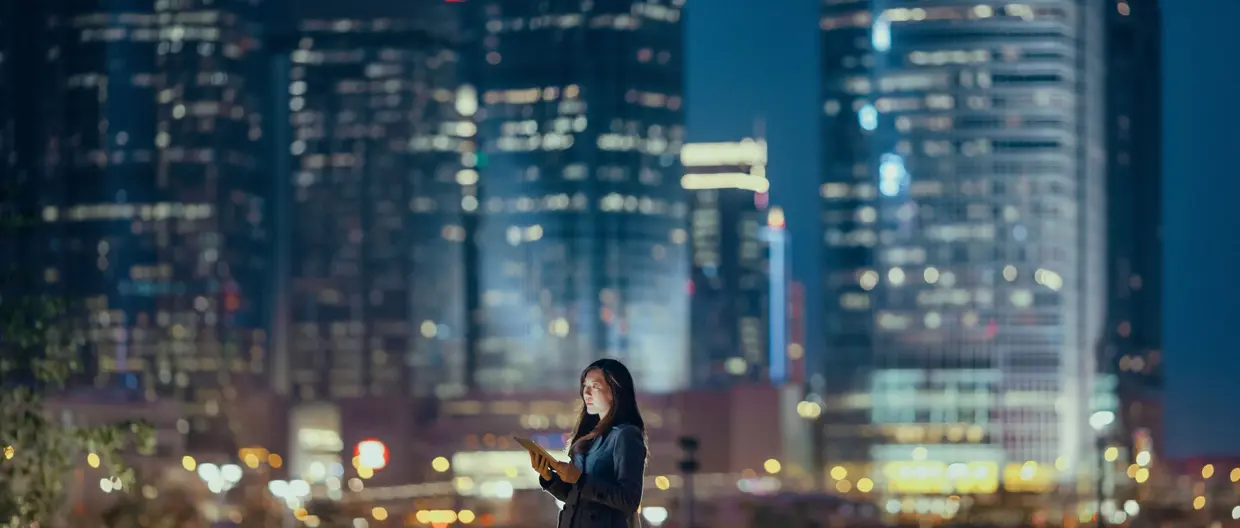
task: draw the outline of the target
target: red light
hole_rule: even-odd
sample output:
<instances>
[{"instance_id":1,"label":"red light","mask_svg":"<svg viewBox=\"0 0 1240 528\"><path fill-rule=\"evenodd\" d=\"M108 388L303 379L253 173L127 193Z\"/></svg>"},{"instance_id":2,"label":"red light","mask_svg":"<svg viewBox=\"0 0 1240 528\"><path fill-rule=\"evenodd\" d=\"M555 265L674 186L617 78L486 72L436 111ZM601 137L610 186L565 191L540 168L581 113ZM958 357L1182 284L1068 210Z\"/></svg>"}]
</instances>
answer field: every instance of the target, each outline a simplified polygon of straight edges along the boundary
<instances>
[{"instance_id":1,"label":"red light","mask_svg":"<svg viewBox=\"0 0 1240 528\"><path fill-rule=\"evenodd\" d=\"M358 458L358 463L374 470L382 469L388 463L389 457L388 449L384 443L376 439L368 439L360 442L355 446L354 455Z\"/></svg>"}]
</instances>

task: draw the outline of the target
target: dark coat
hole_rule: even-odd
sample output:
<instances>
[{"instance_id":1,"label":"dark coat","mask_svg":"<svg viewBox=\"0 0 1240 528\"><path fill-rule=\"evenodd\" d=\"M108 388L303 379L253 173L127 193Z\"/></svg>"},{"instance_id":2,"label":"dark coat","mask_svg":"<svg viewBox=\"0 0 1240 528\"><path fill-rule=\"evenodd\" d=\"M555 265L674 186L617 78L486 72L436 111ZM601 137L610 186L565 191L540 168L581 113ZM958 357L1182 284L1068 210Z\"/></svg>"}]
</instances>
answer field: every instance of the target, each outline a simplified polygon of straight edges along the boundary
<instances>
[{"instance_id":1,"label":"dark coat","mask_svg":"<svg viewBox=\"0 0 1240 528\"><path fill-rule=\"evenodd\" d=\"M585 454L573 453L572 463L584 473L577 483L567 484L553 473L550 481L539 478L542 488L564 504L558 523L558 528L629 528L640 525L637 514L642 497L647 451L643 432L635 425L624 424L613 427L604 437L595 440Z\"/></svg>"}]
</instances>

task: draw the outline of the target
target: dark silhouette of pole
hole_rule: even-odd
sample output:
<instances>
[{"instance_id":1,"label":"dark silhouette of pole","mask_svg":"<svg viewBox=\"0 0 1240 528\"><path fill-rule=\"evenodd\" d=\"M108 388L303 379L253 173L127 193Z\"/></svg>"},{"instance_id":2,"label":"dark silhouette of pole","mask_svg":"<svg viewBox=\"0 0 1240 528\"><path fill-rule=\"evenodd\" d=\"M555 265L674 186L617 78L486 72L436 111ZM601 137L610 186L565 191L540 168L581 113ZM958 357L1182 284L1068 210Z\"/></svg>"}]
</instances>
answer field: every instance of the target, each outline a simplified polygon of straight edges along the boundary
<instances>
[{"instance_id":1,"label":"dark silhouette of pole","mask_svg":"<svg viewBox=\"0 0 1240 528\"><path fill-rule=\"evenodd\" d=\"M696 452L699 446L697 438L690 436L683 436L678 439L684 457L679 464L682 474L684 493L683 505L685 518L685 528L695 528L694 505L695 498L694 485L694 477L699 469L699 464L696 458Z\"/></svg>"}]
</instances>

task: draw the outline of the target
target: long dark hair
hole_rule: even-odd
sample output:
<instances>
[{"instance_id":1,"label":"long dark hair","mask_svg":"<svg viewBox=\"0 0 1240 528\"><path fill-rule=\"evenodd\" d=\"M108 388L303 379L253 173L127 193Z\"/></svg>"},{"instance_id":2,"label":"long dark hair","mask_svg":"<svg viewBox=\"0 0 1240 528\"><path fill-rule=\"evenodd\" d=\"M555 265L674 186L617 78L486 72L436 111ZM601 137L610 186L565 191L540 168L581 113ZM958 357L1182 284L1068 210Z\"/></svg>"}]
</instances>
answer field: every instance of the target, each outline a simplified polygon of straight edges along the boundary
<instances>
[{"instance_id":1,"label":"long dark hair","mask_svg":"<svg viewBox=\"0 0 1240 528\"><path fill-rule=\"evenodd\" d=\"M604 358L592 363L581 372L578 388L579 410L578 417L569 442L570 452L582 453L588 449L592 441L605 435L615 426L626 424L635 425L645 437L645 425L637 404L635 387L631 373L619 360ZM587 412L580 392L588 373L595 370L600 371L610 390L612 397L612 405L606 414L602 416L591 415Z\"/></svg>"}]
</instances>

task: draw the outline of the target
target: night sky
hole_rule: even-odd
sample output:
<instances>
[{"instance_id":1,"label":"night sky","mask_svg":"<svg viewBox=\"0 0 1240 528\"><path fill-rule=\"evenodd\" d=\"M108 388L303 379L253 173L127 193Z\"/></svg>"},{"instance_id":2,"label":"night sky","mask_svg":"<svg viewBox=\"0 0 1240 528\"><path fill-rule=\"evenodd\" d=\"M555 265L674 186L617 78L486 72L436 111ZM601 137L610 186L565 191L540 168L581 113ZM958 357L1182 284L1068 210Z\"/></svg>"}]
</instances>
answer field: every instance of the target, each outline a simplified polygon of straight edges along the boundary
<instances>
[{"instance_id":1,"label":"night sky","mask_svg":"<svg viewBox=\"0 0 1240 528\"><path fill-rule=\"evenodd\" d=\"M1240 63L1236 21L1240 19L1240 0L1164 0L1165 88L1165 284L1167 405L1166 418L1168 449L1173 456L1240 453L1240 213L1236 204L1240 191ZM688 17L688 128L692 141L722 141L753 135L761 119L770 145L773 199L787 209L794 242L794 272L812 291L817 288L817 261L820 244L817 197L819 142L816 122L821 111L818 96L818 0L709 0L709 9L694 8ZM822 347L811 316L821 311L811 295L809 331L811 351Z\"/></svg>"}]
</instances>

